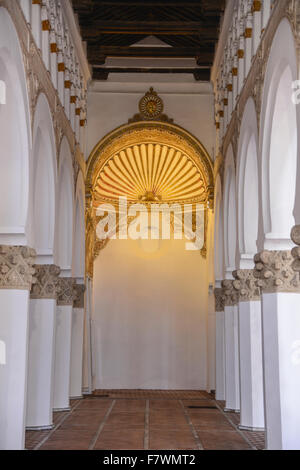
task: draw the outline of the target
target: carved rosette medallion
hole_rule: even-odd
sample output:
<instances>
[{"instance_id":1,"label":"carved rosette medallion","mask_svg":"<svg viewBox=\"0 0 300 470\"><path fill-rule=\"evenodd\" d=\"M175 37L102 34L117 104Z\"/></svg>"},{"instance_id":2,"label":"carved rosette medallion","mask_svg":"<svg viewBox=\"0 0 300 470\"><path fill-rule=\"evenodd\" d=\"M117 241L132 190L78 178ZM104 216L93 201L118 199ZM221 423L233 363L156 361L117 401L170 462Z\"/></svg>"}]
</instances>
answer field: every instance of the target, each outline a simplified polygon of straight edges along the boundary
<instances>
[{"instance_id":1,"label":"carved rosette medallion","mask_svg":"<svg viewBox=\"0 0 300 470\"><path fill-rule=\"evenodd\" d=\"M59 278L58 281L58 290L57 305L60 306L73 306L73 303L76 297L75 282L76 282L74 278Z\"/></svg>"},{"instance_id":2,"label":"carved rosette medallion","mask_svg":"<svg viewBox=\"0 0 300 470\"><path fill-rule=\"evenodd\" d=\"M0 289L30 290L32 285L35 281L35 270L33 266L34 264L36 253L34 249L24 246L10 246L0 245Z\"/></svg>"},{"instance_id":3,"label":"carved rosette medallion","mask_svg":"<svg viewBox=\"0 0 300 470\"><path fill-rule=\"evenodd\" d=\"M260 300L260 289L256 282L258 282L254 275L254 270L238 270L232 273L235 279L232 284L237 291L239 296L239 302L245 302L256 301Z\"/></svg>"},{"instance_id":4,"label":"carved rosette medallion","mask_svg":"<svg viewBox=\"0 0 300 470\"><path fill-rule=\"evenodd\" d=\"M75 298L73 302L73 307L79 309L83 309L84 307L84 295L86 288L84 284L76 284L75 287L75 294L76 294Z\"/></svg>"},{"instance_id":5,"label":"carved rosette medallion","mask_svg":"<svg viewBox=\"0 0 300 470\"><path fill-rule=\"evenodd\" d=\"M300 284L299 273L295 271L293 267L294 259L290 251L264 251L264 252L257 254L254 259L255 263L255 270L254 275L258 280L257 286L258 285L264 293L289 292L300 292Z\"/></svg>"},{"instance_id":6,"label":"carved rosette medallion","mask_svg":"<svg viewBox=\"0 0 300 470\"><path fill-rule=\"evenodd\" d=\"M224 312L224 302L225 298L224 296L224 292L222 288L217 288L214 290L215 300L215 311L218 312Z\"/></svg>"},{"instance_id":7,"label":"carved rosette medallion","mask_svg":"<svg viewBox=\"0 0 300 470\"><path fill-rule=\"evenodd\" d=\"M229 307L238 305L239 297L238 292L234 287L234 281L232 280L223 280L222 283L223 292L224 296L224 305L225 307Z\"/></svg>"},{"instance_id":8,"label":"carved rosette medallion","mask_svg":"<svg viewBox=\"0 0 300 470\"><path fill-rule=\"evenodd\" d=\"M32 286L31 293L31 299L57 299L58 291L58 277L61 271L59 267L55 265L34 265L35 271L36 283Z\"/></svg>"},{"instance_id":9,"label":"carved rosette medallion","mask_svg":"<svg viewBox=\"0 0 300 470\"><path fill-rule=\"evenodd\" d=\"M129 123L133 122L144 121L157 121L168 122L172 123L174 119L170 119L166 114L163 114L164 109L164 105L163 101L154 90L152 86L147 93L142 97L139 103L139 113L134 115L132 119L129 119Z\"/></svg>"},{"instance_id":10,"label":"carved rosette medallion","mask_svg":"<svg viewBox=\"0 0 300 470\"><path fill-rule=\"evenodd\" d=\"M150 88L150 89L140 101L139 106L140 113L142 114L144 118L152 120L158 117L162 114L164 107L162 99L161 99L153 89L154 88Z\"/></svg>"}]
</instances>

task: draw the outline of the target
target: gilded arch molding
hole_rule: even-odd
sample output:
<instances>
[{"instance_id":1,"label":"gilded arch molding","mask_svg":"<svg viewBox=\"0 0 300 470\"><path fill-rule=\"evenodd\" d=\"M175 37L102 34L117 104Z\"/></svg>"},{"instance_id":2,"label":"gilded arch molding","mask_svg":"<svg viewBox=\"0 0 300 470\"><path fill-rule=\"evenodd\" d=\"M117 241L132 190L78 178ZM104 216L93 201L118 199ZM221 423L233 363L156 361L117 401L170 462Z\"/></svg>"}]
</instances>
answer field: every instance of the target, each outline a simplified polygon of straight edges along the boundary
<instances>
[{"instance_id":1,"label":"gilded arch molding","mask_svg":"<svg viewBox=\"0 0 300 470\"><path fill-rule=\"evenodd\" d=\"M159 148L171 150L168 162L175 161L181 161L181 168L189 168L194 178L194 182L189 185L190 189L193 184L193 191L184 191L180 194L175 191L170 191L175 198L167 198L164 192L158 202L181 203L203 203L207 207L213 208L214 194L214 169L210 156L204 147L197 139L184 129L170 122L152 121L130 122L118 128L107 135L96 145L89 158L87 165L86 190L86 256L87 274L92 278L94 260L106 245L108 240L102 241L97 240L95 235L96 225L95 207L102 201L114 204L113 198L106 197L105 190L99 195L99 187L105 186L105 178L101 180L101 174L107 176L110 170L109 165L117 159L127 159L123 168L130 165L130 151L135 148L137 160L142 145L146 154L156 149L160 152L160 160L163 153ZM123 171L121 176L126 187L126 179ZM173 181L178 172L174 171L173 177L168 179ZM186 170L185 179L189 182L189 175ZM203 248L202 256L206 255L206 247ZM138 202L134 197L130 202ZM109 194L110 181L107 184ZM140 189L144 185L139 183ZM149 183L150 178L145 177ZM118 187L114 192L117 194ZM129 185L133 184L132 180Z\"/></svg>"},{"instance_id":2,"label":"gilded arch molding","mask_svg":"<svg viewBox=\"0 0 300 470\"><path fill-rule=\"evenodd\" d=\"M128 124L120 127L110 133L99 142L93 150L89 158L87 165L86 192L87 198L91 197L98 176L105 164L115 155L126 149L139 143L160 144L173 147L187 156L191 159L203 177L207 196L207 202L213 201L214 191L214 182L213 165L209 155L205 148L197 139L184 129L174 124L153 121Z\"/></svg>"}]
</instances>

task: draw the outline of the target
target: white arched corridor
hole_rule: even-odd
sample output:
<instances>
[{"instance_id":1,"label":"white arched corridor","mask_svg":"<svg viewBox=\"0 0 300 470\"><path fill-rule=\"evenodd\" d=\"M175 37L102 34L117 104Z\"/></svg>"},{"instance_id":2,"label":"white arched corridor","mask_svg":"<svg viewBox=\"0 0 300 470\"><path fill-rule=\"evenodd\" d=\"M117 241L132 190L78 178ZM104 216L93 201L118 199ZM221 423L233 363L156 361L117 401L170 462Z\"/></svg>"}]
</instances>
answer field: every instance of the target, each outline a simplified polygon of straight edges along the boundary
<instances>
[{"instance_id":1,"label":"white arched corridor","mask_svg":"<svg viewBox=\"0 0 300 470\"><path fill-rule=\"evenodd\" d=\"M189 2L108 2L80 2L76 0L0 0L0 449L91 450L240 450L245 449L300 450L300 215L299 196L300 192L299 17L298 1L288 0Z\"/></svg>"}]
</instances>

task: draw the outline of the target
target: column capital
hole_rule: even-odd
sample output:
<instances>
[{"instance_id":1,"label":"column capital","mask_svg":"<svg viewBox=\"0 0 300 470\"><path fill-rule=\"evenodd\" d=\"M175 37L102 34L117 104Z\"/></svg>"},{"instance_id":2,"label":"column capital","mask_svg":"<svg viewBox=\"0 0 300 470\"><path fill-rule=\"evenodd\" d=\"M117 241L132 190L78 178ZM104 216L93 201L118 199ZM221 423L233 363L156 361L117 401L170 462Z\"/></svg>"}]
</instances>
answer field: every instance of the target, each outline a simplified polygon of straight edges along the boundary
<instances>
[{"instance_id":1,"label":"column capital","mask_svg":"<svg viewBox=\"0 0 300 470\"><path fill-rule=\"evenodd\" d=\"M224 312L224 293L223 288L215 288L214 292L215 298L215 311L218 312Z\"/></svg>"},{"instance_id":2,"label":"column capital","mask_svg":"<svg viewBox=\"0 0 300 470\"><path fill-rule=\"evenodd\" d=\"M237 290L239 298L239 302L245 302L256 301L260 300L260 289L257 284L258 282L254 275L254 270L238 270L233 272L234 279L233 284L234 288Z\"/></svg>"},{"instance_id":3,"label":"column capital","mask_svg":"<svg viewBox=\"0 0 300 470\"><path fill-rule=\"evenodd\" d=\"M32 285L35 281L35 276L34 278L35 271L33 267L36 255L35 250L26 246L12 246L0 245L0 289L30 290Z\"/></svg>"},{"instance_id":4,"label":"column capital","mask_svg":"<svg viewBox=\"0 0 300 470\"><path fill-rule=\"evenodd\" d=\"M58 290L57 305L60 306L73 306L74 299L76 298L76 294L75 285L76 280L74 278L66 277L60 277L62 278L58 278Z\"/></svg>"},{"instance_id":5,"label":"column capital","mask_svg":"<svg viewBox=\"0 0 300 470\"><path fill-rule=\"evenodd\" d=\"M36 282L32 287L31 292L31 299L57 299L58 293L58 277L61 271L59 267L55 265L34 265L35 272Z\"/></svg>"},{"instance_id":6,"label":"column capital","mask_svg":"<svg viewBox=\"0 0 300 470\"><path fill-rule=\"evenodd\" d=\"M86 286L83 284L77 284L74 286L75 290L75 297L73 301L73 308L82 309L84 308L84 294L86 290Z\"/></svg>"},{"instance_id":7,"label":"column capital","mask_svg":"<svg viewBox=\"0 0 300 470\"><path fill-rule=\"evenodd\" d=\"M255 266L254 275L258 280L257 284L261 289L263 293L292 292L300 292L300 283L299 274L293 268L294 259L292 255L291 251L264 251L254 256Z\"/></svg>"},{"instance_id":8,"label":"column capital","mask_svg":"<svg viewBox=\"0 0 300 470\"><path fill-rule=\"evenodd\" d=\"M224 306L227 307L234 306L238 305L238 292L234 287L234 281L232 280L224 280L222 281L222 285L224 296Z\"/></svg>"},{"instance_id":9,"label":"column capital","mask_svg":"<svg viewBox=\"0 0 300 470\"><path fill-rule=\"evenodd\" d=\"M291 232L291 238L293 242L297 245L299 245L297 247L293 248L292 253L293 259L294 257L293 267L294 271L298 273L300 272L300 225L298 225L293 228Z\"/></svg>"}]
</instances>

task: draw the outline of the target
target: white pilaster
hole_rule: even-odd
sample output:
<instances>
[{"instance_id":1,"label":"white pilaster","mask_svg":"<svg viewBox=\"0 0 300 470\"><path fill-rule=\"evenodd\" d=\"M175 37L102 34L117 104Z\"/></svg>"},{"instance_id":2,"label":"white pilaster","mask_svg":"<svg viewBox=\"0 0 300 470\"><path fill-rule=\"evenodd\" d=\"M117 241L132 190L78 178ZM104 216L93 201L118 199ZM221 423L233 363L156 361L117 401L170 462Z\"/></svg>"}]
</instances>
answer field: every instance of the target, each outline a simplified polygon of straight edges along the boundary
<instances>
[{"instance_id":1,"label":"white pilaster","mask_svg":"<svg viewBox=\"0 0 300 470\"><path fill-rule=\"evenodd\" d=\"M76 284L76 291L77 295L73 306L72 323L71 346L71 355L70 378L70 398L82 398L83 365L83 348L84 326L84 296L85 286L82 284Z\"/></svg>"},{"instance_id":2,"label":"white pilaster","mask_svg":"<svg viewBox=\"0 0 300 470\"><path fill-rule=\"evenodd\" d=\"M225 320L224 305L222 297L223 295L223 289L215 289L216 307L216 400L225 401Z\"/></svg>"},{"instance_id":3,"label":"white pilaster","mask_svg":"<svg viewBox=\"0 0 300 470\"><path fill-rule=\"evenodd\" d=\"M34 0L32 1L31 14L31 27L32 31L36 44L39 49L41 48L41 36L42 32L41 13L41 1L39 0Z\"/></svg>"},{"instance_id":4,"label":"white pilaster","mask_svg":"<svg viewBox=\"0 0 300 470\"><path fill-rule=\"evenodd\" d=\"M0 246L0 263L1 267L0 278L0 342L1 346L0 367L0 450L23 450L25 441L25 418L26 408L27 374L28 330L29 295L32 281L34 254L33 250L23 247L8 247Z\"/></svg>"},{"instance_id":5,"label":"white pilaster","mask_svg":"<svg viewBox=\"0 0 300 470\"><path fill-rule=\"evenodd\" d=\"M70 407L69 396L70 398L70 378L71 356L71 344L72 322L72 317L74 293L74 280L71 278L59 278L59 284L60 292L59 294L56 315L55 359L54 376L54 397L53 404L54 410L68 410Z\"/></svg>"},{"instance_id":6,"label":"white pilaster","mask_svg":"<svg viewBox=\"0 0 300 470\"><path fill-rule=\"evenodd\" d=\"M238 310L237 306L225 306L225 385L226 411L234 411L238 412L240 409L240 396L239 373L239 355L238 332Z\"/></svg>"},{"instance_id":7,"label":"white pilaster","mask_svg":"<svg viewBox=\"0 0 300 470\"><path fill-rule=\"evenodd\" d=\"M91 346L91 325L92 309L93 301L92 303L93 295L93 280L87 276L86 283L86 300L85 309L84 332L83 359L83 394L91 394L93 389L92 384L92 369Z\"/></svg>"},{"instance_id":8,"label":"white pilaster","mask_svg":"<svg viewBox=\"0 0 300 470\"><path fill-rule=\"evenodd\" d=\"M244 429L255 430L264 430L264 404L263 381L262 352L261 310L261 301L251 301L249 302L241 302L239 305L239 333L240 355L240 377L241 399L241 416L240 427Z\"/></svg>"},{"instance_id":9,"label":"white pilaster","mask_svg":"<svg viewBox=\"0 0 300 470\"><path fill-rule=\"evenodd\" d=\"M300 289L299 272L295 272L293 268L293 259L290 251L265 251L255 257L256 265L256 274L259 279L262 290L262 318L265 407L267 450L300 450L300 444L300 319Z\"/></svg>"},{"instance_id":10,"label":"white pilaster","mask_svg":"<svg viewBox=\"0 0 300 470\"><path fill-rule=\"evenodd\" d=\"M239 351L240 373L241 420L240 425L241 429L254 430L264 430L264 404L263 381L262 348L261 313L261 307L260 290L257 286L257 280L254 276L254 270L250 269L244 269L233 272L235 280L233 284L239 295Z\"/></svg>"},{"instance_id":11,"label":"white pilaster","mask_svg":"<svg viewBox=\"0 0 300 470\"><path fill-rule=\"evenodd\" d=\"M57 266L51 265L40 265L35 267L37 282L33 287L31 292L29 322L28 384L26 426L30 429L51 429L53 426L53 397L54 375L55 339L56 301L56 286L60 270Z\"/></svg>"}]
</instances>

